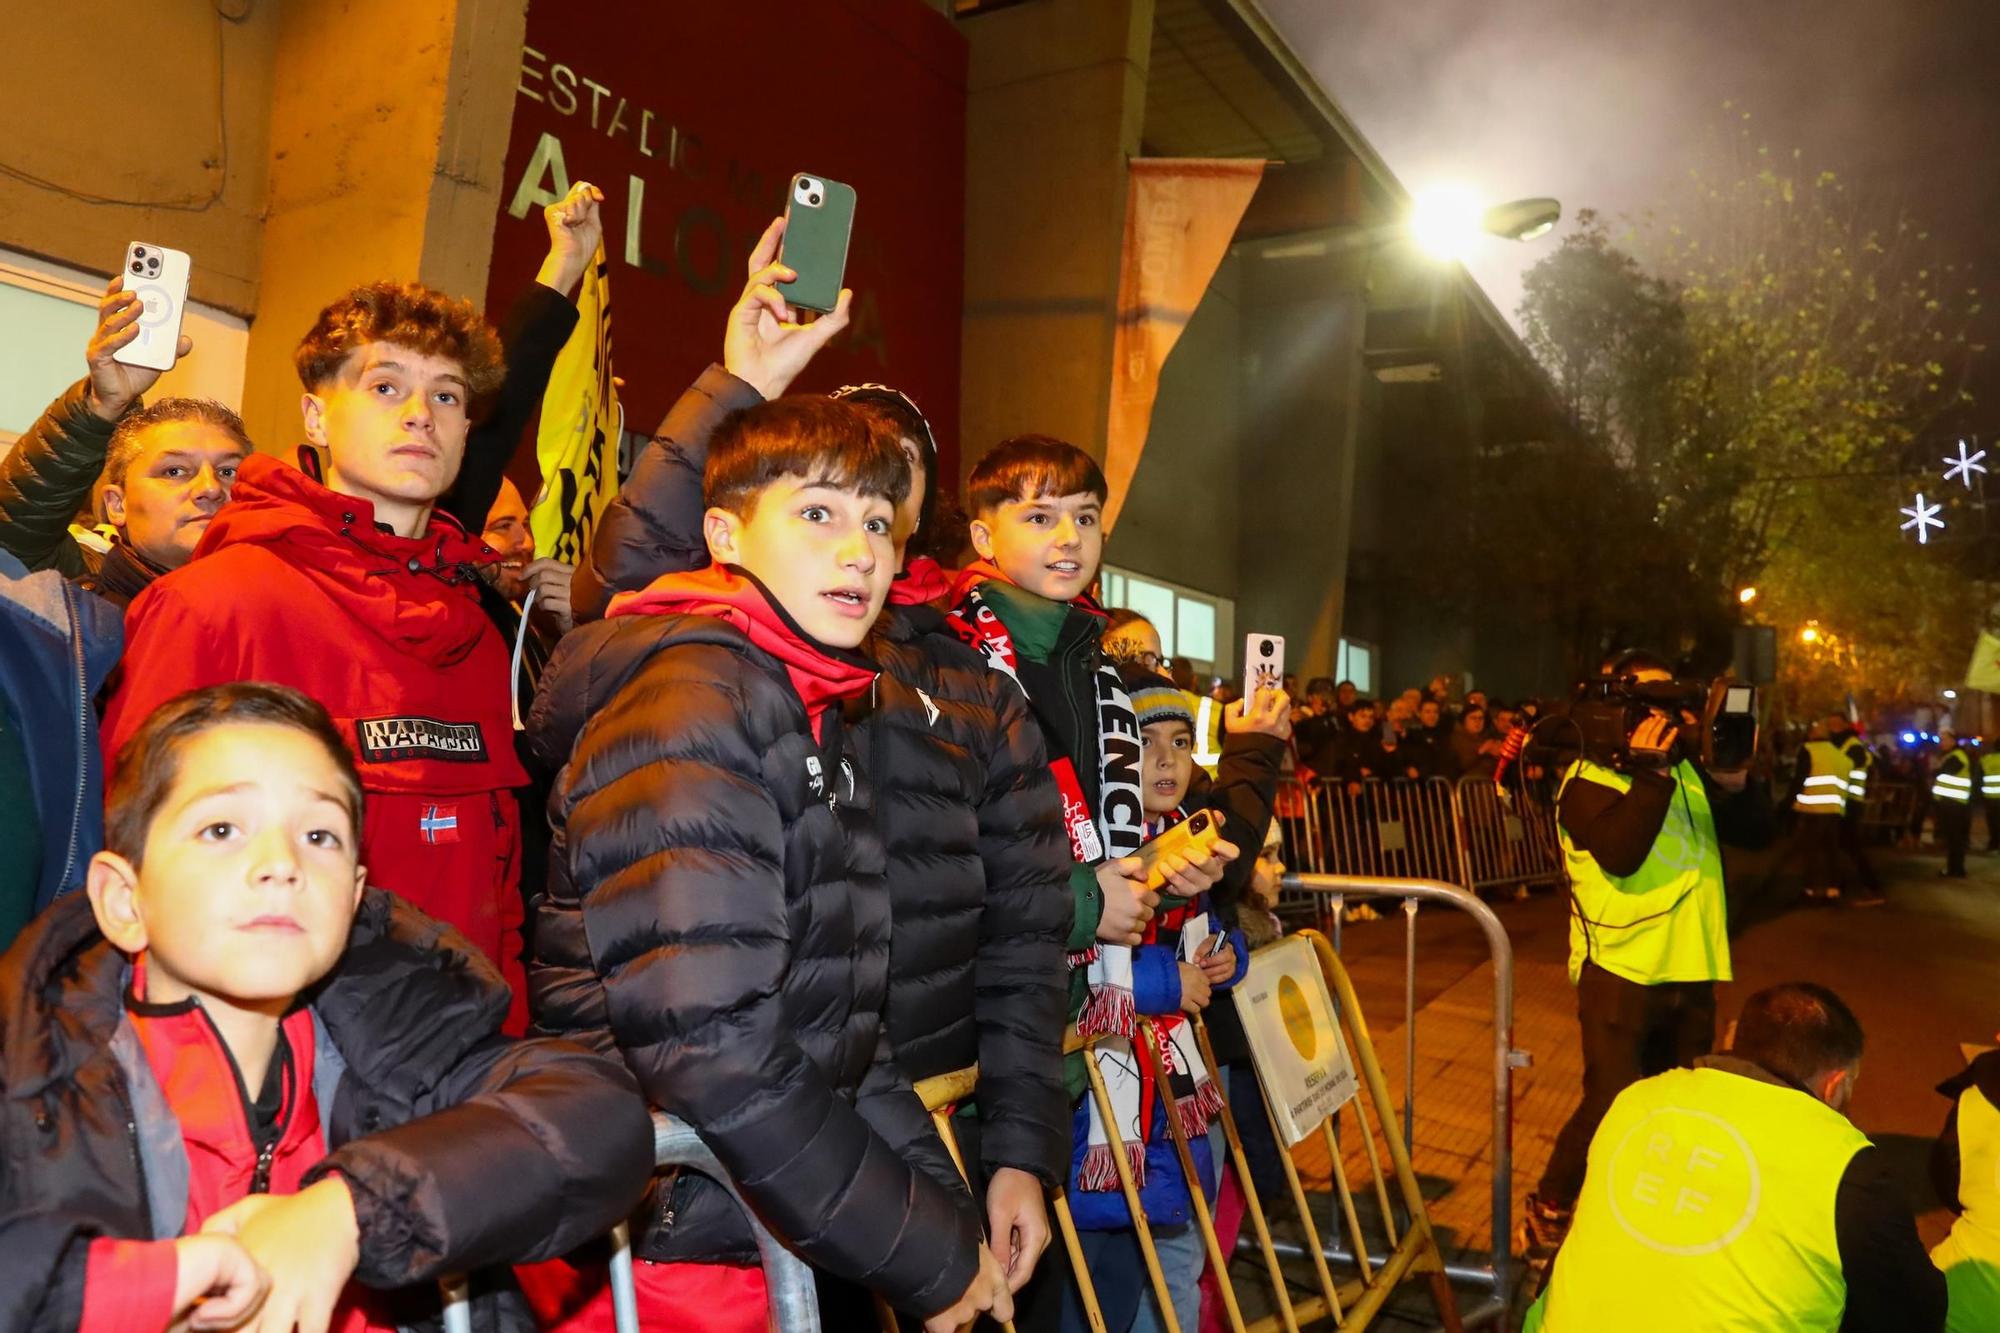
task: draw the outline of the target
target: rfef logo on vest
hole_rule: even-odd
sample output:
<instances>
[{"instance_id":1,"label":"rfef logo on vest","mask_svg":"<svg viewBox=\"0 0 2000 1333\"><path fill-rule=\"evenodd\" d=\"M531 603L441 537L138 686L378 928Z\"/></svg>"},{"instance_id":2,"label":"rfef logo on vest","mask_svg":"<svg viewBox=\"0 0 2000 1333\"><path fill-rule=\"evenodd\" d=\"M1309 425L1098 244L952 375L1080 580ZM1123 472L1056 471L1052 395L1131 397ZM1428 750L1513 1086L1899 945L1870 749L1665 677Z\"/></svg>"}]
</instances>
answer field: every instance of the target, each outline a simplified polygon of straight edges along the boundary
<instances>
[{"instance_id":1,"label":"rfef logo on vest","mask_svg":"<svg viewBox=\"0 0 2000 1333\"><path fill-rule=\"evenodd\" d=\"M1654 1109L1627 1132L1612 1154L1606 1179L1608 1202L1621 1227L1632 1239L1664 1254L1692 1257L1717 1251L1734 1241L1755 1218L1760 1200L1761 1174L1756 1157L1741 1134L1727 1122L1707 1112L1677 1107Z\"/></svg>"}]
</instances>

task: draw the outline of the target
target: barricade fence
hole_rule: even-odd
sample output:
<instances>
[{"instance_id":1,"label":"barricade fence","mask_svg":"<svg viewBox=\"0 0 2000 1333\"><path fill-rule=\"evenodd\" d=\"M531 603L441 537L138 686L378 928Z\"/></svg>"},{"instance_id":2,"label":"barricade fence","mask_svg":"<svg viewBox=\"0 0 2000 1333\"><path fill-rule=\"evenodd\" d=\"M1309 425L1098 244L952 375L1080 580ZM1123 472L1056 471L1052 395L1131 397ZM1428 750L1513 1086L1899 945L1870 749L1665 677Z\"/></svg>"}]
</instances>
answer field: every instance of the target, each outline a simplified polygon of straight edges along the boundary
<instances>
[{"instance_id":1,"label":"barricade fence","mask_svg":"<svg viewBox=\"0 0 2000 1333\"><path fill-rule=\"evenodd\" d=\"M1469 776L1453 782L1446 779L1284 782L1276 802L1289 867L1311 874L1439 881L1474 891L1505 891L1564 882L1563 856L1556 831L1555 796L1550 782L1517 778L1503 789L1489 777ZM1280 907L1309 912L1322 904L1320 896L1295 893L1281 896Z\"/></svg>"}]
</instances>

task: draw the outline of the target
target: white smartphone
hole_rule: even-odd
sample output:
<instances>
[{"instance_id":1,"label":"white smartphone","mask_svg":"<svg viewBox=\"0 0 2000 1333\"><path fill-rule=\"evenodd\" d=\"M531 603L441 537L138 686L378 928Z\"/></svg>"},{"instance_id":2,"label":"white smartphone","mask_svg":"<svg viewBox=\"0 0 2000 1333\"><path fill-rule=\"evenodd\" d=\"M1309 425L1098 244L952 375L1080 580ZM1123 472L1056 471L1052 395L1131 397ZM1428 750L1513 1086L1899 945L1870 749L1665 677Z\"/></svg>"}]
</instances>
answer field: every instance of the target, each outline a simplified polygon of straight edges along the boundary
<instances>
[{"instance_id":1,"label":"white smartphone","mask_svg":"<svg viewBox=\"0 0 2000 1333\"><path fill-rule=\"evenodd\" d=\"M176 352L186 305L191 259L187 253L149 243L134 242L128 246L123 269L124 289L138 296L143 307L138 318L139 336L114 353L114 359L126 365L162 371L171 370L176 361Z\"/></svg>"},{"instance_id":2,"label":"white smartphone","mask_svg":"<svg viewBox=\"0 0 2000 1333\"><path fill-rule=\"evenodd\" d=\"M1285 641L1283 636L1252 633L1247 635L1245 645L1243 695L1247 708L1259 689L1282 689L1285 672Z\"/></svg>"}]
</instances>

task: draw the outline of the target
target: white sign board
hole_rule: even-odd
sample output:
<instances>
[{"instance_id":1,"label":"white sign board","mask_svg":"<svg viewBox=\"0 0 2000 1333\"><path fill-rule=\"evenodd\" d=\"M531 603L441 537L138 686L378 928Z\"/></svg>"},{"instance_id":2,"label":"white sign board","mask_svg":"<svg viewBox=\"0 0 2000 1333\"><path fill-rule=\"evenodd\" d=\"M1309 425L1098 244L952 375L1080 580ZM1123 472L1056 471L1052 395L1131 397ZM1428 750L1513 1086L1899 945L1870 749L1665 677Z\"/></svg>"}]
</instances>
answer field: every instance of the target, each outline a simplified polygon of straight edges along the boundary
<instances>
[{"instance_id":1,"label":"white sign board","mask_svg":"<svg viewBox=\"0 0 2000 1333\"><path fill-rule=\"evenodd\" d=\"M1260 1081L1285 1146L1297 1144L1358 1092L1357 1080L1334 1013L1333 1005L1313 945L1303 938L1294 937L1251 953L1245 978L1232 992Z\"/></svg>"}]
</instances>

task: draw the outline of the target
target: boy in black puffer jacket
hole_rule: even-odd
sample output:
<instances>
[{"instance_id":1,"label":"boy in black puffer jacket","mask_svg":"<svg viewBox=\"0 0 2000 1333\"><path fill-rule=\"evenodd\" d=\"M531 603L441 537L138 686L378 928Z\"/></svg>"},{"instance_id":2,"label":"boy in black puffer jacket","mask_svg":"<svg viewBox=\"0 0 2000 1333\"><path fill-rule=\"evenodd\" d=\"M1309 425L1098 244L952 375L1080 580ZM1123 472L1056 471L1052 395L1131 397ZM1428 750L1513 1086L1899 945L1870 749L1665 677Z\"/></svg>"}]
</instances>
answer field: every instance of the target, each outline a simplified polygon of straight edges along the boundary
<instances>
[{"instance_id":1,"label":"boy in black puffer jacket","mask_svg":"<svg viewBox=\"0 0 2000 1333\"><path fill-rule=\"evenodd\" d=\"M703 532L714 564L694 574L669 574L612 602L609 618L566 637L544 677L530 730L546 761L564 766L550 804L555 840L548 893L538 911L532 990L538 1028L577 1034L624 1055L649 1100L691 1123L773 1230L815 1265L922 1315L932 1330L954 1329L979 1313L1011 1314L1003 1270L982 1243L977 1212L882 1031L891 920L879 838L840 706L873 691L874 664L854 654L884 602L894 570L890 529L910 476L894 432L858 406L798 396L755 406L726 422L706 463ZM710 1181L682 1174L661 1191L637 1238L641 1307L647 1328L762 1329L766 1317L749 1232L731 1199Z\"/></svg>"},{"instance_id":2,"label":"boy in black puffer jacket","mask_svg":"<svg viewBox=\"0 0 2000 1333\"><path fill-rule=\"evenodd\" d=\"M989 1231L1013 1288L1025 1283L1051 1238L1042 1191L1059 1183L1068 1159L1067 1099L1062 1083L1063 945L1070 926L1069 859L1042 738L1021 692L954 636L931 603L947 585L937 560L925 553L959 537L939 513L940 459L928 424L907 397L874 384L835 394L890 420L912 465L911 492L896 509L893 533L900 570L863 651L881 667L872 708L852 729L870 788L886 858L892 927L885 1020L898 1063L912 1082L979 1064L976 1101L956 1120L962 1147L984 1190ZM577 582L579 615L592 619L611 594L642 588L662 574L706 565L701 480L714 430L729 413L777 397L840 320L794 325L772 287L789 272L771 262L781 224L775 224L751 258L750 277L724 339L724 366L712 366L682 395L605 515Z\"/></svg>"},{"instance_id":3,"label":"boy in black puffer jacket","mask_svg":"<svg viewBox=\"0 0 2000 1333\"><path fill-rule=\"evenodd\" d=\"M603 1233L628 1211L650 1172L650 1130L624 1069L572 1045L500 1036L511 995L496 970L458 934L364 884L356 856L362 792L352 759L320 706L285 687L238 683L192 692L165 703L124 747L108 803L107 850L92 858L86 894L60 897L0 960L0 991L9 1005L0 1052L0 1330L143 1330L237 1326L254 1310L269 1327L381 1331L435 1321L440 1275L553 1257ZM533 1327L505 1278L476 1282L475 1324L484 1329Z\"/></svg>"}]
</instances>

